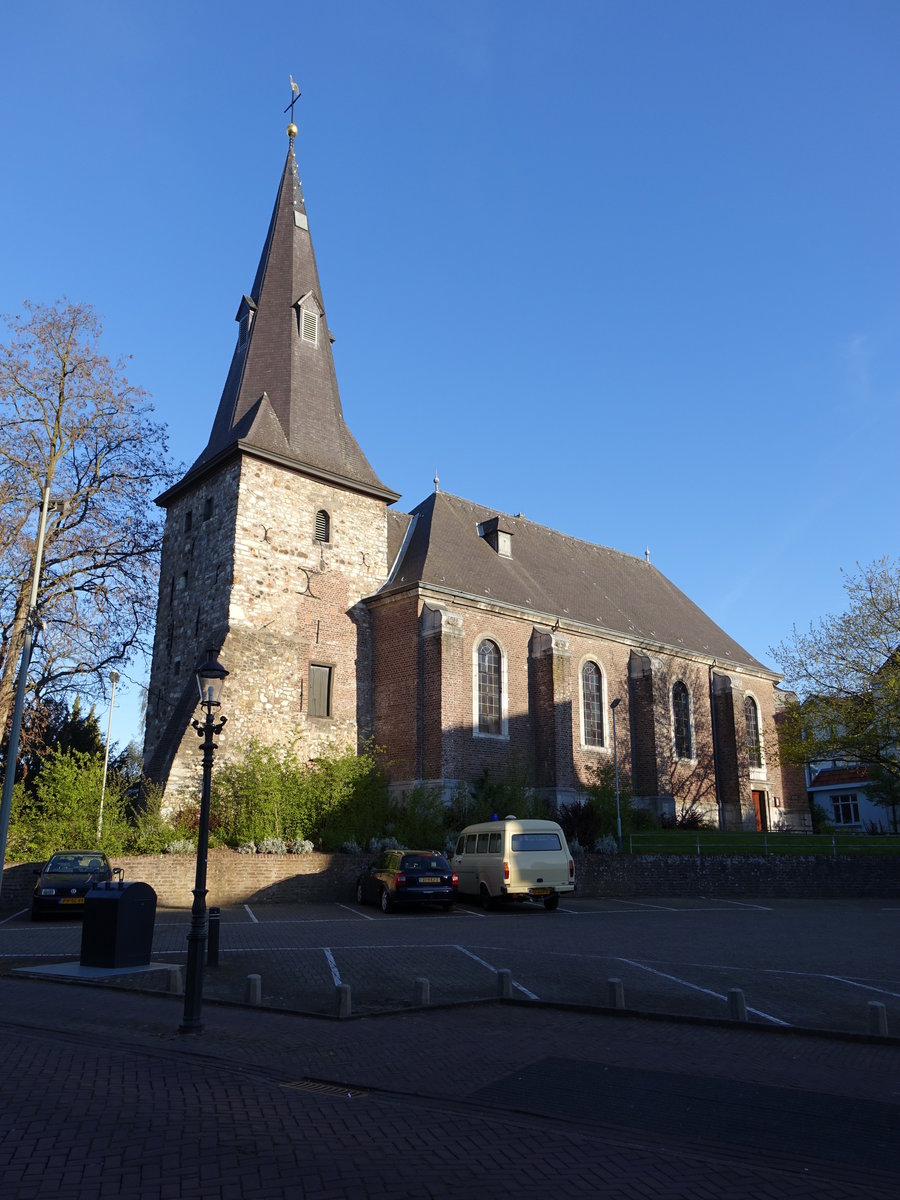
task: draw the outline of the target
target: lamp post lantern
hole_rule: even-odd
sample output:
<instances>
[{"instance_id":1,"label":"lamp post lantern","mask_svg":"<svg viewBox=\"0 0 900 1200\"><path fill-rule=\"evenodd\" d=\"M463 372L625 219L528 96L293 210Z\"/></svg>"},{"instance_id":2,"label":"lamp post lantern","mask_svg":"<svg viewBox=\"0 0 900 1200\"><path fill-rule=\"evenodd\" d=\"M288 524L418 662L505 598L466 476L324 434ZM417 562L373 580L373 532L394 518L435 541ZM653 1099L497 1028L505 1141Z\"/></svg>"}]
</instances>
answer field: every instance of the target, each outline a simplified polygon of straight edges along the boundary
<instances>
[{"instance_id":1,"label":"lamp post lantern","mask_svg":"<svg viewBox=\"0 0 900 1200\"><path fill-rule=\"evenodd\" d=\"M194 720L192 724L202 741L201 748L203 755L203 777L198 831L197 858L191 926L188 936L188 953L186 973L184 1016L178 1031L183 1033L200 1032L203 1027L201 1016L204 960L208 928L207 923L206 888L212 767L217 744L214 740L227 722L224 716L214 719L213 710L220 707L220 696L228 671L222 667L209 650L207 661L198 668L196 673L201 705L205 712L204 721Z\"/></svg>"},{"instance_id":2,"label":"lamp post lantern","mask_svg":"<svg viewBox=\"0 0 900 1200\"><path fill-rule=\"evenodd\" d=\"M98 849L100 844L102 834L103 812L108 765L113 709L114 705L115 689L120 677L119 673L114 670L110 672L109 678L111 685L111 694L104 762L98 822L97 837Z\"/></svg>"},{"instance_id":3,"label":"lamp post lantern","mask_svg":"<svg viewBox=\"0 0 900 1200\"><path fill-rule=\"evenodd\" d=\"M619 776L618 767L616 724L616 709L621 702L621 697L618 697L611 702L610 707L612 712L613 720L614 758L616 801L617 827L617 840L619 849L621 852L622 842L622 832L620 802Z\"/></svg>"}]
</instances>

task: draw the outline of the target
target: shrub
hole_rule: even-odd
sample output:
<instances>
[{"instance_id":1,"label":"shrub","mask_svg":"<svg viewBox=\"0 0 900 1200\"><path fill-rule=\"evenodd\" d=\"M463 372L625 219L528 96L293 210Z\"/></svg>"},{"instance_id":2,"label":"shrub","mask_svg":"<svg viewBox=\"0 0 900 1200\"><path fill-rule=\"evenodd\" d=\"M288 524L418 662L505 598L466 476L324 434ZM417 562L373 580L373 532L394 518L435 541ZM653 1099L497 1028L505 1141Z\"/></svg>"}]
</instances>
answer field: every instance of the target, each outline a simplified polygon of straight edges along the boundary
<instances>
[{"instance_id":1,"label":"shrub","mask_svg":"<svg viewBox=\"0 0 900 1200\"><path fill-rule=\"evenodd\" d=\"M292 842L289 847L289 853L294 854L310 854L314 852L314 846L313 842L307 839L299 839Z\"/></svg>"},{"instance_id":2,"label":"shrub","mask_svg":"<svg viewBox=\"0 0 900 1200\"><path fill-rule=\"evenodd\" d=\"M257 847L257 853L262 854L282 855L287 853L288 848L286 842L281 838L265 838Z\"/></svg>"},{"instance_id":3,"label":"shrub","mask_svg":"<svg viewBox=\"0 0 900 1200\"><path fill-rule=\"evenodd\" d=\"M165 847L165 853L170 854L192 854L196 852L196 846L190 839L181 838L168 843Z\"/></svg>"}]
</instances>

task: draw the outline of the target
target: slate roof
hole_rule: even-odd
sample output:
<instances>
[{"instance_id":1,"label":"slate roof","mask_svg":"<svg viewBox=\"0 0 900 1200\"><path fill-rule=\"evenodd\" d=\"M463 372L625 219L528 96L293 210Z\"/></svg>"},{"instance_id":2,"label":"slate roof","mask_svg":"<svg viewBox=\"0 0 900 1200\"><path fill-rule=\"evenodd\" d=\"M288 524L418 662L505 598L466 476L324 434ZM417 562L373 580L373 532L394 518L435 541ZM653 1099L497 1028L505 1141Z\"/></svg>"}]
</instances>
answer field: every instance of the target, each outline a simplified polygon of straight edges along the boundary
<instances>
[{"instance_id":1,"label":"slate roof","mask_svg":"<svg viewBox=\"0 0 900 1200\"><path fill-rule=\"evenodd\" d=\"M403 554L378 596L393 594L420 584L526 610L539 621L575 622L634 640L717 659L777 677L719 627L702 610L646 560L577 539L519 517L512 517L444 492L436 492L412 510L413 529ZM500 516L500 527L511 532L512 556L499 555L478 532L478 524L488 524Z\"/></svg>"},{"instance_id":2,"label":"slate roof","mask_svg":"<svg viewBox=\"0 0 900 1200\"><path fill-rule=\"evenodd\" d=\"M323 301L301 185L291 138L270 224L251 292L241 300L236 319L251 313L249 339L238 340L207 445L180 482L158 499L161 505L213 465L239 450L260 454L308 473L393 502L399 496L380 481L344 421ZM317 345L309 345L299 335L299 302L305 298L309 307L320 315Z\"/></svg>"}]
</instances>

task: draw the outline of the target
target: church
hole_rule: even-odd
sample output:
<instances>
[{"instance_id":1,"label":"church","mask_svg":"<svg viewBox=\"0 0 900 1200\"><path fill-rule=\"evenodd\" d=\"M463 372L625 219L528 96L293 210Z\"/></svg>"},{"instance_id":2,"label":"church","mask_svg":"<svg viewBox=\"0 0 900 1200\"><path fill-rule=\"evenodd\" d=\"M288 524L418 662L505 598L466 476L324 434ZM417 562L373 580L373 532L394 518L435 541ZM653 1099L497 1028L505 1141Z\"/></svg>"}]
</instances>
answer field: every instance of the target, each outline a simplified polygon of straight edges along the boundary
<instances>
[{"instance_id":1,"label":"church","mask_svg":"<svg viewBox=\"0 0 900 1200\"><path fill-rule=\"evenodd\" d=\"M381 480L344 421L327 316L294 149L297 127L290 123L286 158L255 278L238 305L236 344L207 444L182 478L157 500L166 513L144 751L144 774L164 785L168 799L197 788L201 758L192 722L198 698L194 672L210 648L228 672L219 760L239 755L250 740L296 743L310 759L328 747L376 743L385 753L392 788L401 790L421 781L450 796L461 784L516 769L554 805L575 800L595 769L615 760L642 804L663 816L702 811L723 830L808 828L809 816L802 770L781 765L778 753L779 676L757 661L644 558L633 557L438 490L405 514L394 509L400 496Z\"/></svg>"}]
</instances>

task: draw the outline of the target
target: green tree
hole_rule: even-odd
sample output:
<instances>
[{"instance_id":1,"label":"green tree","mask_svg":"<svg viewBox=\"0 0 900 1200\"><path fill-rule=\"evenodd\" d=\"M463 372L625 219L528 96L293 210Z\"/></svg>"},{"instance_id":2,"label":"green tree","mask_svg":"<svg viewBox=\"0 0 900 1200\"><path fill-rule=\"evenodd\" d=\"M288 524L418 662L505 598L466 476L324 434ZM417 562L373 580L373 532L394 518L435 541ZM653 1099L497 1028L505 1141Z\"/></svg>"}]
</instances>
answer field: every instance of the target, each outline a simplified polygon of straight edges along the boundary
<instances>
[{"instance_id":1,"label":"green tree","mask_svg":"<svg viewBox=\"0 0 900 1200\"><path fill-rule=\"evenodd\" d=\"M794 763L825 761L867 765L883 772L887 779L900 781L900 563L886 557L844 576L844 588L848 598L846 612L826 615L804 632L794 628L791 637L770 650L799 698L786 706L780 722L781 753Z\"/></svg>"},{"instance_id":2,"label":"green tree","mask_svg":"<svg viewBox=\"0 0 900 1200\"><path fill-rule=\"evenodd\" d=\"M893 833L897 834L900 830L900 776L887 770L882 766L875 766L870 769L869 776L869 784L866 791L867 798L876 804L889 810L889 816Z\"/></svg>"}]
</instances>

